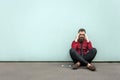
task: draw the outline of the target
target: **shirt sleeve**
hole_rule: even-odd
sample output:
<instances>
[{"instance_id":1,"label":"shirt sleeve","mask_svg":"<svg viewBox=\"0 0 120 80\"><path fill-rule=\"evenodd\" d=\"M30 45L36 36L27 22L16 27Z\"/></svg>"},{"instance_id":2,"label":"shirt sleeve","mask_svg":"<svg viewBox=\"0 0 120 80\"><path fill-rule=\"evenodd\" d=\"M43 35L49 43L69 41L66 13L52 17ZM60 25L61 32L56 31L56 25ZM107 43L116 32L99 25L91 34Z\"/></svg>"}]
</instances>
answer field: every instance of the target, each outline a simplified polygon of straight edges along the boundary
<instances>
[{"instance_id":1,"label":"shirt sleeve","mask_svg":"<svg viewBox=\"0 0 120 80\"><path fill-rule=\"evenodd\" d=\"M93 48L92 45L91 41L89 41L88 43L87 41L88 48L89 50Z\"/></svg>"},{"instance_id":2,"label":"shirt sleeve","mask_svg":"<svg viewBox=\"0 0 120 80\"><path fill-rule=\"evenodd\" d=\"M71 45L71 46L73 49L77 49L78 45L78 42L73 41Z\"/></svg>"}]
</instances>

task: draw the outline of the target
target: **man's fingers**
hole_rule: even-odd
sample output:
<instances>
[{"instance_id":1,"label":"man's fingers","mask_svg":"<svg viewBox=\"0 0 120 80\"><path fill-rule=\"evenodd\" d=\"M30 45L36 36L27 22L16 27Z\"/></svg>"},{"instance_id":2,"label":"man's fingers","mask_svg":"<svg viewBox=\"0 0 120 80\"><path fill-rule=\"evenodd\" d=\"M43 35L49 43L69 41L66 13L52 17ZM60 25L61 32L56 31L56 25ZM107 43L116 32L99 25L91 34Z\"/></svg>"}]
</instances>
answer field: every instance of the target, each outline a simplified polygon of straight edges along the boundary
<instances>
[{"instance_id":1,"label":"man's fingers","mask_svg":"<svg viewBox=\"0 0 120 80\"><path fill-rule=\"evenodd\" d=\"M79 37L79 32L76 36L75 42L77 42Z\"/></svg>"}]
</instances>

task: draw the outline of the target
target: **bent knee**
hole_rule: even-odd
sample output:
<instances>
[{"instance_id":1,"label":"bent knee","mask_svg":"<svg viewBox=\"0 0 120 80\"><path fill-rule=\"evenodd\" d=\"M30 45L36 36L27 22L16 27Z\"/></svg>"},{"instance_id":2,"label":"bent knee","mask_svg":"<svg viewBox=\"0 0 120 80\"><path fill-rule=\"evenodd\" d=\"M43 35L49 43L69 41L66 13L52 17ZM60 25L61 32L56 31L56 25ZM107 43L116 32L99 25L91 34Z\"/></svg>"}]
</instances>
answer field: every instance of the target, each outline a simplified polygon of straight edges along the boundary
<instances>
[{"instance_id":1,"label":"bent knee","mask_svg":"<svg viewBox=\"0 0 120 80\"><path fill-rule=\"evenodd\" d=\"M75 52L75 49L71 48L69 52L71 54Z\"/></svg>"},{"instance_id":2,"label":"bent knee","mask_svg":"<svg viewBox=\"0 0 120 80\"><path fill-rule=\"evenodd\" d=\"M97 49L96 48L92 48L92 51L96 54L97 53Z\"/></svg>"}]
</instances>

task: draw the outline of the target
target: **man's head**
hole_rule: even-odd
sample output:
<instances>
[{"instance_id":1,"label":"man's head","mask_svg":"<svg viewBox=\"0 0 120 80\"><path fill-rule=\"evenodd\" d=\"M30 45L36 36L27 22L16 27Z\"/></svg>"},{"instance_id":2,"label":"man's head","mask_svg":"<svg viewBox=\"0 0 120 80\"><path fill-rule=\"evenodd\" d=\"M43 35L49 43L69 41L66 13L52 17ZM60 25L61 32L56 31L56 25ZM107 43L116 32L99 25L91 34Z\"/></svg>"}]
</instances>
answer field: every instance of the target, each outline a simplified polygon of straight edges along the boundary
<instances>
[{"instance_id":1,"label":"man's head","mask_svg":"<svg viewBox=\"0 0 120 80\"><path fill-rule=\"evenodd\" d=\"M80 28L78 31L78 33L81 32L85 32L86 34L86 30L84 28Z\"/></svg>"},{"instance_id":2,"label":"man's head","mask_svg":"<svg viewBox=\"0 0 120 80\"><path fill-rule=\"evenodd\" d=\"M80 28L82 29L79 29L78 34L79 32L79 38L78 40L81 44L83 42L85 38L86 30L84 28Z\"/></svg>"}]
</instances>

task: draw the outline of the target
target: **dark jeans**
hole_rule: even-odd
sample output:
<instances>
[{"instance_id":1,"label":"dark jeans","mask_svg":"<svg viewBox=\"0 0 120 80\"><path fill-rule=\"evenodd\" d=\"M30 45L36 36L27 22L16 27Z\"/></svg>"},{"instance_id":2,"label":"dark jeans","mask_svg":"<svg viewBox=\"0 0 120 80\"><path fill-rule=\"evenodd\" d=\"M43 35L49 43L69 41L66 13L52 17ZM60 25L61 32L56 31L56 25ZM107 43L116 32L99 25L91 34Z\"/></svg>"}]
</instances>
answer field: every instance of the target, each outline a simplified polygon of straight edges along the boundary
<instances>
[{"instance_id":1,"label":"dark jeans","mask_svg":"<svg viewBox=\"0 0 120 80\"><path fill-rule=\"evenodd\" d=\"M87 54L83 55L83 56L77 53L76 50L71 48L70 51L70 55L74 63L80 62L82 66L83 65L87 65L87 64L92 62L92 61L96 55L97 51L95 48L93 48L90 50L89 51Z\"/></svg>"}]
</instances>

